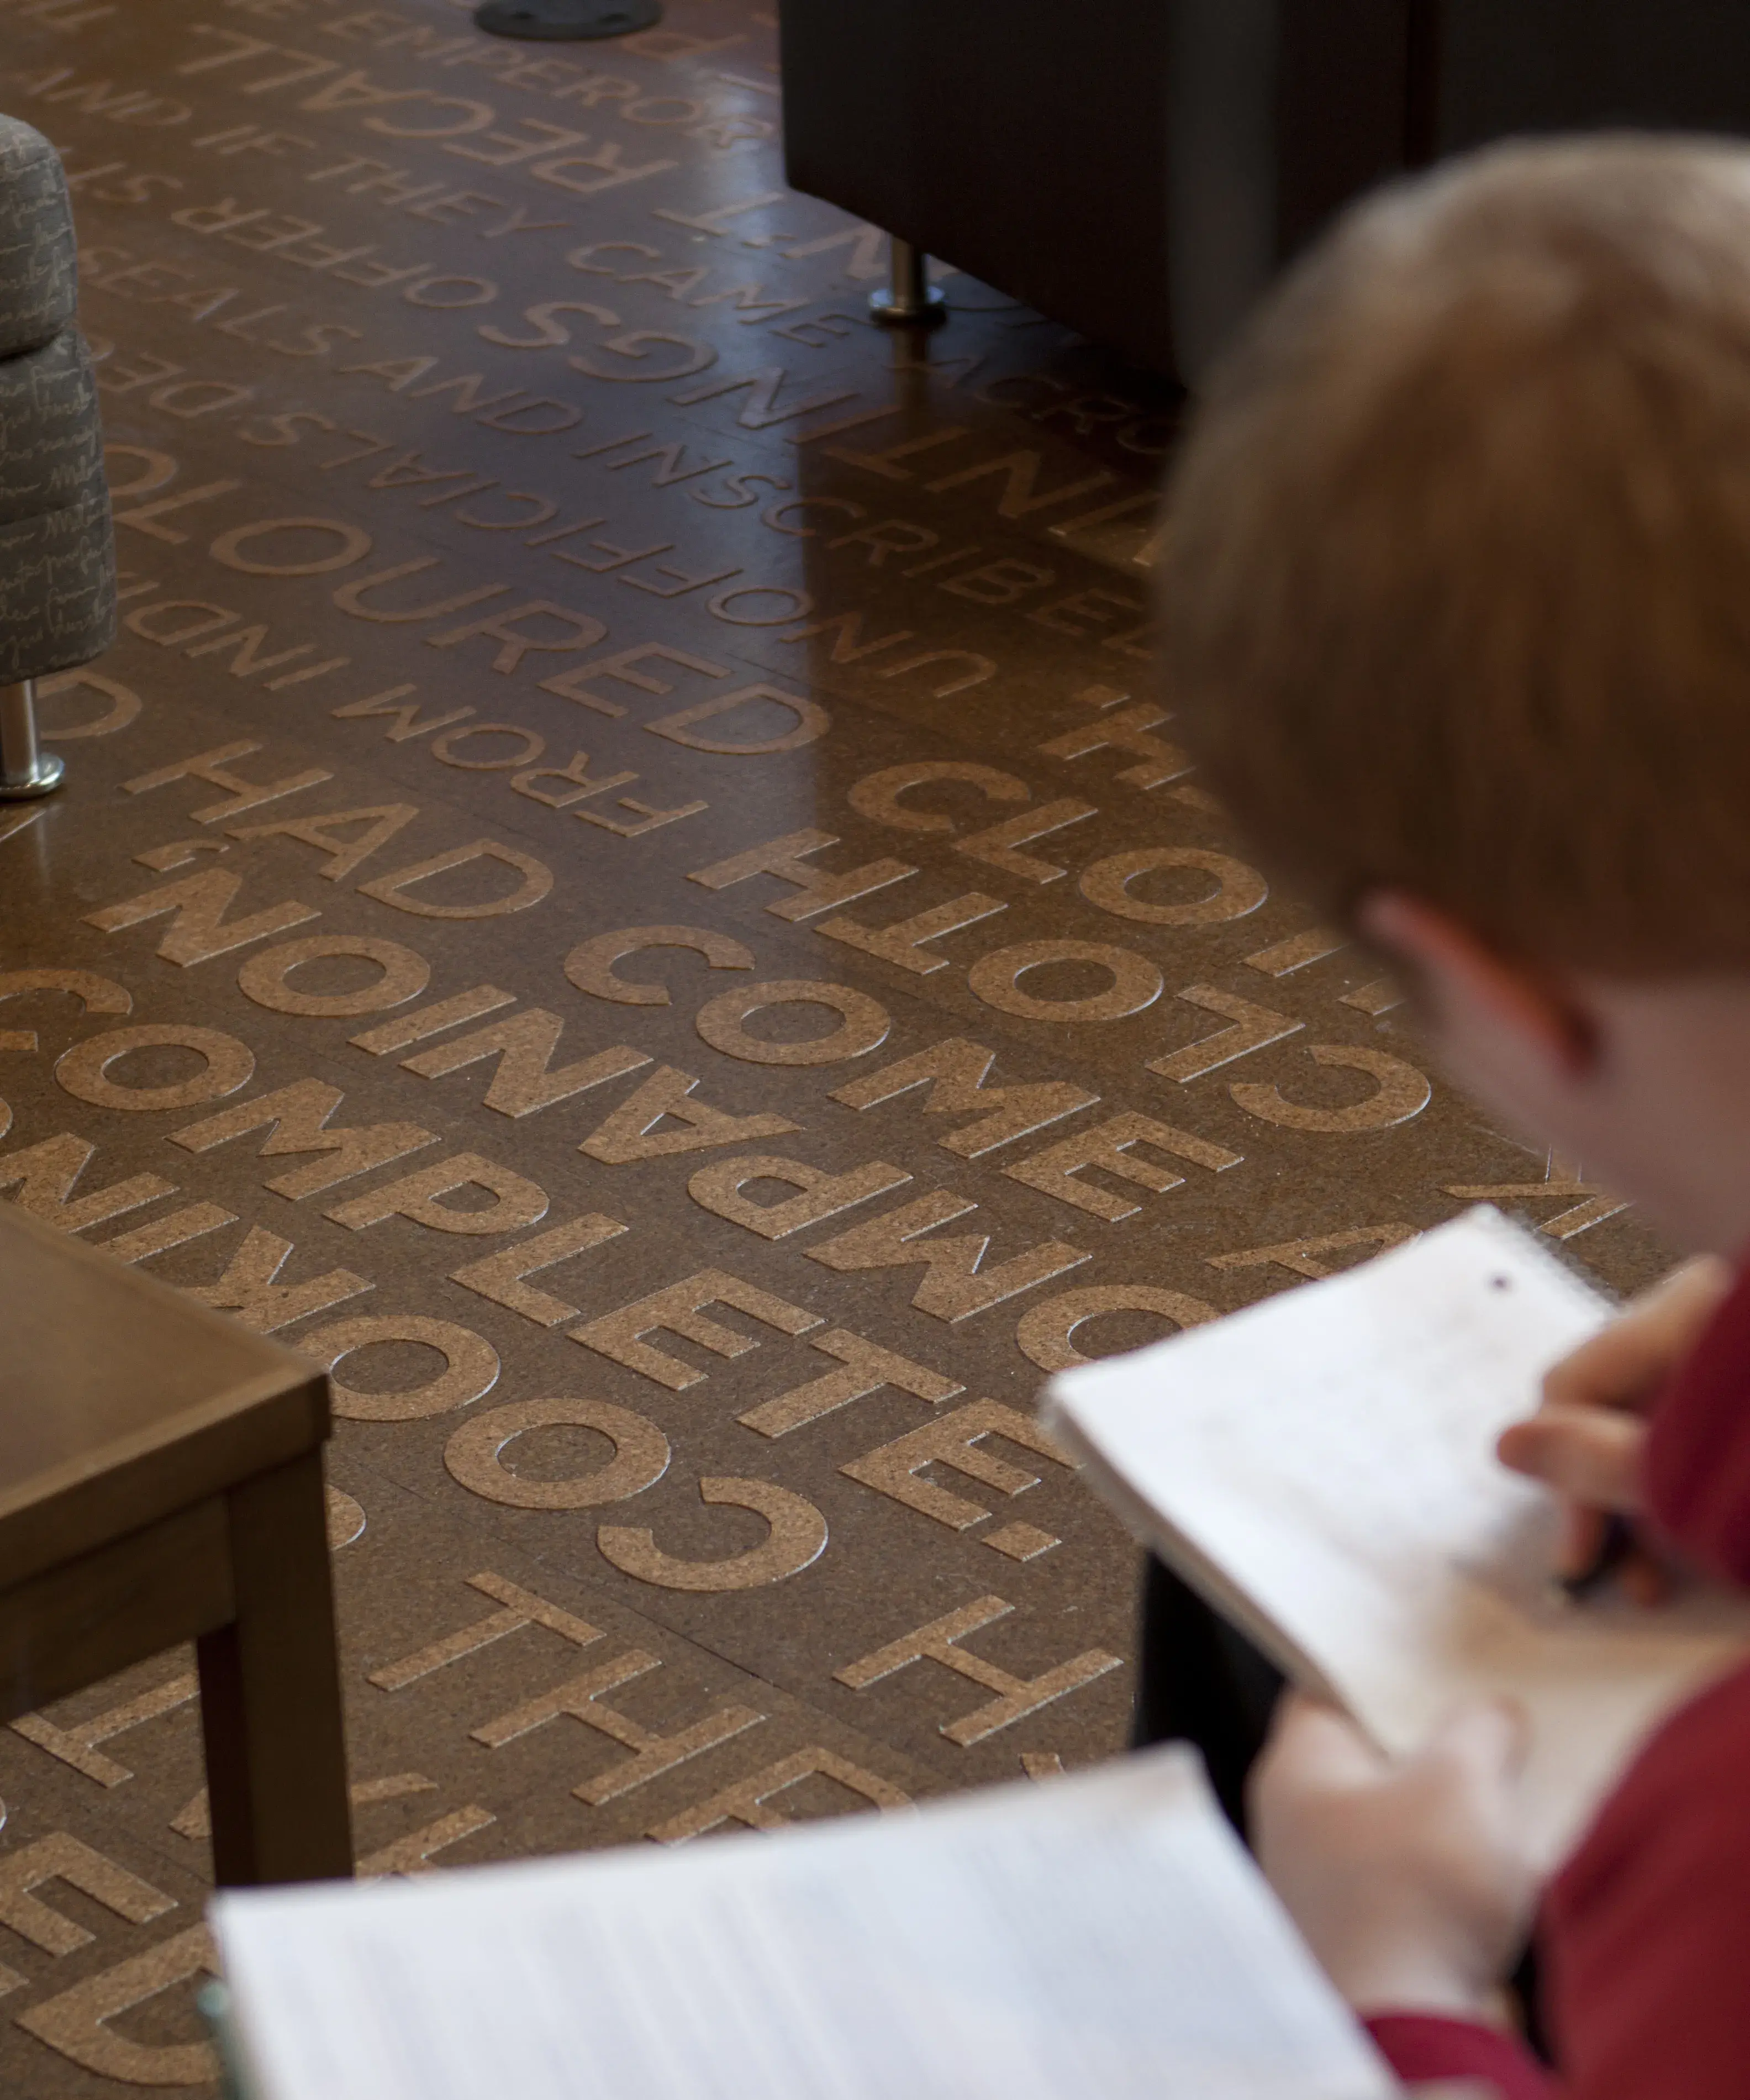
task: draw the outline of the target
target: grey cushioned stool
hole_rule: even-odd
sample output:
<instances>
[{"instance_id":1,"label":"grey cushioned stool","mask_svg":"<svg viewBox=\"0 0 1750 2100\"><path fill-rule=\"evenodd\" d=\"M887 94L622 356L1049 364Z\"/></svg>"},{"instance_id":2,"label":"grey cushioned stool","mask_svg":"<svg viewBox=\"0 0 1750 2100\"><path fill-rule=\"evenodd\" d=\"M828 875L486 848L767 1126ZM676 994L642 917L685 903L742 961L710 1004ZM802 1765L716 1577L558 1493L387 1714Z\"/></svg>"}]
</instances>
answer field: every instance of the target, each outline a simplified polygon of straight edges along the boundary
<instances>
[{"instance_id":1,"label":"grey cushioned stool","mask_svg":"<svg viewBox=\"0 0 1750 2100\"><path fill-rule=\"evenodd\" d=\"M33 713L36 680L91 661L115 639L116 577L109 501L104 474L101 424L90 359L75 325L77 265L71 205L60 162L49 141L27 124L0 116L0 801L41 796L60 784L63 761L40 752Z\"/></svg>"}]
</instances>

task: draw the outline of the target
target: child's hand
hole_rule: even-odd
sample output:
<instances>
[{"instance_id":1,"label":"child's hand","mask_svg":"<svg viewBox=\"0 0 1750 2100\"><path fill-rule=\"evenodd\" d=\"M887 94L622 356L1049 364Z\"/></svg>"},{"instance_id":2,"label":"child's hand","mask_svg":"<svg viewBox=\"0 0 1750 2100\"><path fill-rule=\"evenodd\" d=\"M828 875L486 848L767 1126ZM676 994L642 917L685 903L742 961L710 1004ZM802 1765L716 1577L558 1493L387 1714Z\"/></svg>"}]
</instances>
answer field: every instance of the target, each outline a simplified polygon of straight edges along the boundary
<instances>
[{"instance_id":1,"label":"child's hand","mask_svg":"<svg viewBox=\"0 0 1750 2100\"><path fill-rule=\"evenodd\" d=\"M1733 1282L1730 1264L1706 1255L1686 1264L1636 1299L1618 1319L1554 1367L1544 1380L1542 1404L1536 1415L1506 1430L1497 1447L1505 1465L1547 1483L1563 1498L1563 1520L1557 1558L1557 1573L1572 1577L1590 1567L1598 1552L1607 1514L1633 1514L1639 1502L1639 1460L1646 1432L1644 1417L1661 1387L1695 1342ZM1664 1576L1655 1560L1638 1553L1622 1572L1623 1587L1642 1602L1656 1602L1664 1591Z\"/></svg>"},{"instance_id":2,"label":"child's hand","mask_svg":"<svg viewBox=\"0 0 1750 2100\"><path fill-rule=\"evenodd\" d=\"M1523 1715L1505 1702L1483 1702L1460 1710L1416 1758L1389 1761L1337 1711L1296 1694L1286 1697L1250 1785L1253 1838L1265 1873L1316 1957L1347 2001L1359 2010L1421 2010L1469 2018L1491 2018L1498 1987L1514 1966L1529 1928L1537 1886L1519 1828L1516 1780L1525 1745Z\"/></svg>"}]
</instances>

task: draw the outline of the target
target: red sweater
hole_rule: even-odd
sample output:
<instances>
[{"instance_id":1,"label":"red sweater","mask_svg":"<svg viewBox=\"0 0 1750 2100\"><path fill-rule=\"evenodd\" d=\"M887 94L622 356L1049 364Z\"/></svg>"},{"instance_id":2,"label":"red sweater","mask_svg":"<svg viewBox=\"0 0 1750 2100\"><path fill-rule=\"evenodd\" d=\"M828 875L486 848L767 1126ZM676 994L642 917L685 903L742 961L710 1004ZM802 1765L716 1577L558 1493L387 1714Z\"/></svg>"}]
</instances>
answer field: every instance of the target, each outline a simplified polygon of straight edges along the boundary
<instances>
[{"instance_id":1,"label":"red sweater","mask_svg":"<svg viewBox=\"0 0 1750 2100\"><path fill-rule=\"evenodd\" d=\"M1513 2100L1742 2100L1750 2091L1750 1666L1716 1683L1668 1720L1638 1757L1546 1895L1538 1930L1560 2077L1554 2081L1514 2040L1478 2026L1412 2014L1379 2014L1367 2023L1386 2057L1407 2080L1470 2076L1491 2080ZM1653 1520L1690 1559L1739 1586L1750 1586L1750 1271L1748 1268L1657 1406L1643 1466L1646 1501Z\"/></svg>"}]
</instances>

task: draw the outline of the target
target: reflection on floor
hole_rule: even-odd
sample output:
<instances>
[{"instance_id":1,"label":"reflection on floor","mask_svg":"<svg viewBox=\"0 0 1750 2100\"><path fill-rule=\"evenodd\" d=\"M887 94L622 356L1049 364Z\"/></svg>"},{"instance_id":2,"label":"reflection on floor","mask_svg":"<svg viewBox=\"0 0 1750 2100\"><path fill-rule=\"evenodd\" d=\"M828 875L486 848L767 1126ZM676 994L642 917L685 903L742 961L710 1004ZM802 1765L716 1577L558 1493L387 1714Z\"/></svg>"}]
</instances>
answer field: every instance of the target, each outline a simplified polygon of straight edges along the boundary
<instances>
[{"instance_id":1,"label":"reflection on floor","mask_svg":"<svg viewBox=\"0 0 1750 2100\"><path fill-rule=\"evenodd\" d=\"M673 0L666 29L593 51L493 44L443 0L3 1L0 105L49 132L73 175L112 450L127 630L115 653L45 703L72 784L59 801L0 815L7 968L83 972L82 996L7 985L5 1193L335 1365L342 1416L331 1467L361 1846L377 1873L776 1824L1072 1767L1119 1748L1129 1703L1134 1555L1030 1422L1041 1371L1226 1311L1391 1244L1487 1190L1624 1285L1657 1251L1574 1171L1524 1155L1426 1076L1387 985L1244 863L1152 698L1144 632L1154 480L1174 426L1170 392L961 276L940 335L896 339L866 323L879 236L782 186L769 0ZM186 1659L169 1657L0 1733L0 2085L37 2100L206 2080L189 1986L205 1960L197 1723Z\"/></svg>"}]
</instances>

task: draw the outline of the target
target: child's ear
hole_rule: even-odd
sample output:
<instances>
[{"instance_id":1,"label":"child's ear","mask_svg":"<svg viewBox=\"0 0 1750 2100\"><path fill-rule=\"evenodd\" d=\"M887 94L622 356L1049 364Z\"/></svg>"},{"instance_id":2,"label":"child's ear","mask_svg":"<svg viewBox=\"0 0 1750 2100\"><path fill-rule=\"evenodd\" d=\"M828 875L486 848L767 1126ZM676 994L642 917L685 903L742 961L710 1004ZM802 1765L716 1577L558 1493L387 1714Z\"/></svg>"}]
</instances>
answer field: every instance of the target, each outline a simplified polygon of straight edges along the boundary
<instances>
[{"instance_id":1,"label":"child's ear","mask_svg":"<svg viewBox=\"0 0 1750 2100\"><path fill-rule=\"evenodd\" d=\"M1499 953L1446 911L1400 892L1377 892L1363 898L1356 915L1357 924L1370 942L1396 963L1417 993L1434 1027L1441 1033L1470 1032L1479 1024L1492 1034L1506 1033L1533 1051L1567 1079L1585 1079L1596 1066L1599 1048L1594 1019L1577 990L1558 973Z\"/></svg>"}]
</instances>

